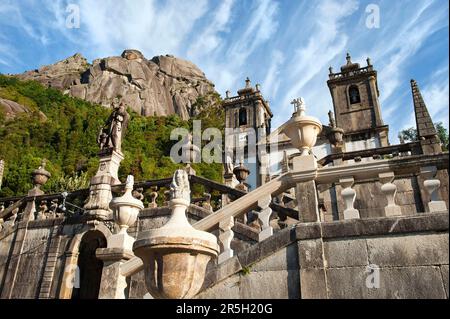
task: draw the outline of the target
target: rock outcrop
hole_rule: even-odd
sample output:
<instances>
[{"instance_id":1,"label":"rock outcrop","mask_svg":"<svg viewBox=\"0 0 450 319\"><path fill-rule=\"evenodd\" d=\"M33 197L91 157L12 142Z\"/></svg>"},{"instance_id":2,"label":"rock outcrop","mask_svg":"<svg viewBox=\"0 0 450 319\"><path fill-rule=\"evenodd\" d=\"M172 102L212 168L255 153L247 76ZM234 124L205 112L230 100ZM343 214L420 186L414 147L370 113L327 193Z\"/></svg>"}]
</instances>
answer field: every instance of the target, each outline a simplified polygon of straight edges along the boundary
<instances>
[{"instance_id":1,"label":"rock outcrop","mask_svg":"<svg viewBox=\"0 0 450 319\"><path fill-rule=\"evenodd\" d=\"M120 57L111 57L95 60L90 65L85 58L78 54L50 66L45 66L38 70L30 71L17 76L21 78L35 80L45 85L61 90L70 95L109 107L114 98L121 97L123 102L136 112L145 116L178 114L184 119L197 114L198 110L195 104L199 96L206 97L215 92L213 83L208 80L200 69L192 63L169 55L163 56L157 56L148 61L138 50L125 50Z\"/></svg>"},{"instance_id":2,"label":"rock outcrop","mask_svg":"<svg viewBox=\"0 0 450 319\"><path fill-rule=\"evenodd\" d=\"M32 113L32 111L29 107L7 99L0 98L0 111L4 114L6 119L9 120L14 119L18 114L23 113ZM47 118L44 113L43 113L39 111L38 113L40 118L45 121Z\"/></svg>"}]
</instances>

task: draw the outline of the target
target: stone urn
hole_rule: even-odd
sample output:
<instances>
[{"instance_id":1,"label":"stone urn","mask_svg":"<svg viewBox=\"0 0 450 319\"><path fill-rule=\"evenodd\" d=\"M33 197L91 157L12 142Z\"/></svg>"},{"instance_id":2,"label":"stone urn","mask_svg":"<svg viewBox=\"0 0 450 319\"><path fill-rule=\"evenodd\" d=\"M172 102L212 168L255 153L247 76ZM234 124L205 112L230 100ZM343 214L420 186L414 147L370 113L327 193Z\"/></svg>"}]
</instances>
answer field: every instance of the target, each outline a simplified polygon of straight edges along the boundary
<instances>
[{"instance_id":1,"label":"stone urn","mask_svg":"<svg viewBox=\"0 0 450 319\"><path fill-rule=\"evenodd\" d=\"M336 147L343 144L343 140L344 130L340 128L334 127L333 129L332 127L327 135L327 137L331 144Z\"/></svg>"},{"instance_id":2,"label":"stone urn","mask_svg":"<svg viewBox=\"0 0 450 319\"><path fill-rule=\"evenodd\" d=\"M41 165L38 169L37 169L32 172L32 177L33 183L35 188L40 189L40 187L46 183L51 176L51 175L45 168L46 164L46 160L42 160Z\"/></svg>"},{"instance_id":3,"label":"stone urn","mask_svg":"<svg viewBox=\"0 0 450 319\"><path fill-rule=\"evenodd\" d=\"M305 115L305 104L303 98L298 98L300 99L295 99L292 103L295 107L295 112L290 120L286 124L284 131L291 140L292 145L300 150L302 156L309 155L310 151L317 141L317 137L322 130L322 124L317 118L310 116Z\"/></svg>"},{"instance_id":4,"label":"stone urn","mask_svg":"<svg viewBox=\"0 0 450 319\"><path fill-rule=\"evenodd\" d=\"M125 188L125 192L123 196L112 199L109 206L113 212L113 217L115 222L120 228L119 232L111 236L107 239L108 243L108 248L123 248L132 251L132 246L135 240L127 232L128 228L135 224L138 214L144 207L143 202L131 196L134 184L134 176L128 175Z\"/></svg>"},{"instance_id":5,"label":"stone urn","mask_svg":"<svg viewBox=\"0 0 450 319\"><path fill-rule=\"evenodd\" d=\"M142 233L134 244L133 249L135 255L142 259L144 265L145 281L148 292L155 298L176 299L193 298L199 291L203 284L207 265L211 258L217 257L219 250L216 236L207 232L196 230L189 223L185 214L186 210L190 203L190 193L187 173L183 170L177 170L171 185L171 199L169 205L172 211L171 219L161 228L147 231Z\"/></svg>"}]
</instances>

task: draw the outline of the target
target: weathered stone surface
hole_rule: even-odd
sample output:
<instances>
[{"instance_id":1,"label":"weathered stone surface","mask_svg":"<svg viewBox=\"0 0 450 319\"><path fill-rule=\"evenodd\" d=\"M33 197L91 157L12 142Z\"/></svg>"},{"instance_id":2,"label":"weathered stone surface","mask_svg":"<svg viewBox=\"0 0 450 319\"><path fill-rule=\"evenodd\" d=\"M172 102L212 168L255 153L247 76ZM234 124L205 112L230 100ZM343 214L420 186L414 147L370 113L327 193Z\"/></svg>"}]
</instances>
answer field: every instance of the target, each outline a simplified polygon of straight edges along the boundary
<instances>
[{"instance_id":1,"label":"weathered stone surface","mask_svg":"<svg viewBox=\"0 0 450 319\"><path fill-rule=\"evenodd\" d=\"M246 275L241 275L240 286L240 294L241 298L246 299L298 299L300 296L299 271L295 270L280 270L278 271L273 271L251 272Z\"/></svg>"},{"instance_id":2,"label":"weathered stone surface","mask_svg":"<svg viewBox=\"0 0 450 319\"><path fill-rule=\"evenodd\" d=\"M429 266L423 267L410 267L388 268L381 268L380 273L380 288L367 288L366 283L366 279L369 274L366 270L366 267L339 268L327 269L327 278L329 293L329 297L333 299L347 298L404 299L439 298L445 298L445 294L439 267Z\"/></svg>"},{"instance_id":3,"label":"weathered stone surface","mask_svg":"<svg viewBox=\"0 0 450 319\"><path fill-rule=\"evenodd\" d=\"M233 255L233 257L218 265L217 266L217 262L210 261L207 268L207 271L203 285L202 290L213 285L238 272L242 269L241 265L237 257Z\"/></svg>"},{"instance_id":4,"label":"weathered stone surface","mask_svg":"<svg viewBox=\"0 0 450 319\"><path fill-rule=\"evenodd\" d=\"M291 270L299 270L298 256L297 245L294 243L270 255L269 257L265 258L251 267L251 272L268 271Z\"/></svg>"},{"instance_id":5,"label":"weathered stone surface","mask_svg":"<svg viewBox=\"0 0 450 319\"><path fill-rule=\"evenodd\" d=\"M240 297L239 291L240 281L240 275L234 275L218 283L214 286L198 294L195 298L198 299L239 299Z\"/></svg>"},{"instance_id":6,"label":"weathered stone surface","mask_svg":"<svg viewBox=\"0 0 450 319\"><path fill-rule=\"evenodd\" d=\"M325 273L324 269L316 268L312 269L300 269L300 277L301 299L327 299L327 290L325 277Z\"/></svg>"},{"instance_id":7,"label":"weathered stone surface","mask_svg":"<svg viewBox=\"0 0 450 319\"><path fill-rule=\"evenodd\" d=\"M299 265L301 269L318 268L323 267L323 258L322 239L314 239L312 240L302 240L298 241L298 247Z\"/></svg>"},{"instance_id":8,"label":"weathered stone surface","mask_svg":"<svg viewBox=\"0 0 450 319\"><path fill-rule=\"evenodd\" d=\"M129 293L128 297L131 299L142 299L146 293L148 293L145 283L144 270L143 272L142 270L137 273L133 275L129 278Z\"/></svg>"},{"instance_id":9,"label":"weathered stone surface","mask_svg":"<svg viewBox=\"0 0 450 319\"><path fill-rule=\"evenodd\" d=\"M42 67L38 70L30 71L17 76L23 79L30 79L38 81L45 85L59 89L73 96L109 107L114 98L121 96L124 103L140 114L145 116L178 114L185 120L200 110L193 106L198 97L214 93L214 86L200 69L192 63L172 56L158 56L148 61L138 50L125 50L121 56L111 57L95 60L91 65L79 54L52 65Z\"/></svg>"},{"instance_id":10,"label":"weathered stone surface","mask_svg":"<svg viewBox=\"0 0 450 319\"><path fill-rule=\"evenodd\" d=\"M368 257L366 241L365 239L352 239L350 240L338 240L328 241L323 243L324 247L325 257L328 267L339 267L362 266L368 264Z\"/></svg>"},{"instance_id":11,"label":"weathered stone surface","mask_svg":"<svg viewBox=\"0 0 450 319\"><path fill-rule=\"evenodd\" d=\"M429 265L444 264L448 263L449 258L448 251L448 233L444 234L427 234L423 235L417 234L413 236L397 237L368 238L367 243L369 251L369 259L371 264L375 264L379 266L396 266L419 265Z\"/></svg>"},{"instance_id":12,"label":"weathered stone surface","mask_svg":"<svg viewBox=\"0 0 450 319\"><path fill-rule=\"evenodd\" d=\"M443 281L444 288L446 293L446 298L449 298L449 265L442 265L440 268Z\"/></svg>"},{"instance_id":13,"label":"weathered stone surface","mask_svg":"<svg viewBox=\"0 0 450 319\"><path fill-rule=\"evenodd\" d=\"M252 246L245 251L241 252L237 255L242 266L250 265L264 258L286 246L290 244L296 240L296 235L295 228L287 228L276 233L268 239L261 242L257 245Z\"/></svg>"}]
</instances>

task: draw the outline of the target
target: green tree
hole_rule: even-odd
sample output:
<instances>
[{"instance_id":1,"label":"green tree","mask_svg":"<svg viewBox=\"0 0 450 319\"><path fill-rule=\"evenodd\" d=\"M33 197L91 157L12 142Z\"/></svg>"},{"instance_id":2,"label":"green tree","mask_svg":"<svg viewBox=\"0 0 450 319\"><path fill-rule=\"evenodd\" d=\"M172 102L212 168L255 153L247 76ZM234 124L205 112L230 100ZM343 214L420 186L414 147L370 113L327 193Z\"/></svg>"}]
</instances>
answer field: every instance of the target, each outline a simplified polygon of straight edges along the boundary
<instances>
[{"instance_id":1,"label":"green tree","mask_svg":"<svg viewBox=\"0 0 450 319\"><path fill-rule=\"evenodd\" d=\"M441 142L441 145L444 151L448 151L449 143L449 135L448 131L444 126L442 122L436 122L438 123L434 123L435 129L436 127L437 134ZM417 129L413 127L411 127L401 131L398 135L400 139L401 137L406 141L417 141L418 139L417 133Z\"/></svg>"}]
</instances>

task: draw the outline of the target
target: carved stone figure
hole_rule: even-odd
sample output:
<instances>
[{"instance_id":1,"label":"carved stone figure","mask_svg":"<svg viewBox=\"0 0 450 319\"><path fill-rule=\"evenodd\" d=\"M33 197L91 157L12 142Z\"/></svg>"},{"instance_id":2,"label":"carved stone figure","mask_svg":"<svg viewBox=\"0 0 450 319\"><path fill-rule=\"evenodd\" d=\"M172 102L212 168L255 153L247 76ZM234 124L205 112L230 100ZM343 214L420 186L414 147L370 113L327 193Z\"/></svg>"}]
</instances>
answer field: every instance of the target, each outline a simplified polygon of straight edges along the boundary
<instances>
[{"instance_id":1,"label":"carved stone figure","mask_svg":"<svg viewBox=\"0 0 450 319\"><path fill-rule=\"evenodd\" d=\"M189 183L188 174L183 170L180 169L176 171L174 175L173 180L170 186L170 196L171 200L176 199L183 199L189 202L190 202L190 187Z\"/></svg>"},{"instance_id":2,"label":"carved stone figure","mask_svg":"<svg viewBox=\"0 0 450 319\"><path fill-rule=\"evenodd\" d=\"M230 156L228 154L226 158L225 169L225 174L229 175L233 174L233 171L234 167L233 162Z\"/></svg>"},{"instance_id":3,"label":"carved stone figure","mask_svg":"<svg viewBox=\"0 0 450 319\"><path fill-rule=\"evenodd\" d=\"M104 127L100 131L97 140L101 150L112 149L117 152L121 152L121 148L122 140L128 124L129 116L123 103L118 103L117 98L112 104L114 109L112 113L106 122Z\"/></svg>"}]
</instances>

